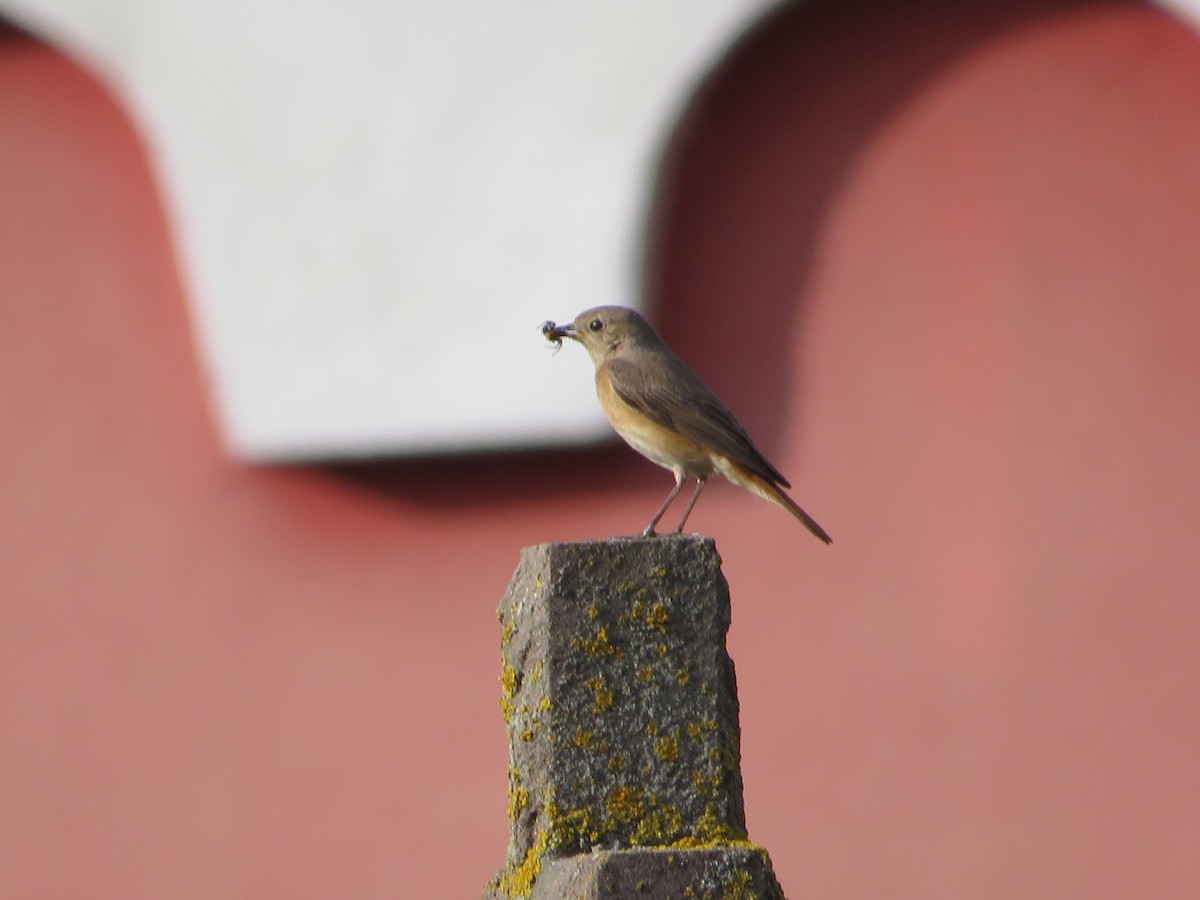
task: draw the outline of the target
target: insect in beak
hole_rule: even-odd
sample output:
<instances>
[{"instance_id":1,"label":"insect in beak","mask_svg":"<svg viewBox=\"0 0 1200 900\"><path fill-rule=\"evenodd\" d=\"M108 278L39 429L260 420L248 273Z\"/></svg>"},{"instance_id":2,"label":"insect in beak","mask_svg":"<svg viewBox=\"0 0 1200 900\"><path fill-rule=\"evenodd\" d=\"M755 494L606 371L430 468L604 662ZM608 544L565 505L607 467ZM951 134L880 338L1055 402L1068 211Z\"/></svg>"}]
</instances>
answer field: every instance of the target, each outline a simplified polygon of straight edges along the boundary
<instances>
[{"instance_id":1,"label":"insect in beak","mask_svg":"<svg viewBox=\"0 0 1200 900\"><path fill-rule=\"evenodd\" d=\"M574 328L572 324L560 326L556 325L553 321L547 320L540 327L542 334L550 343L554 345L555 352L560 349L564 338L569 338L574 336Z\"/></svg>"}]
</instances>

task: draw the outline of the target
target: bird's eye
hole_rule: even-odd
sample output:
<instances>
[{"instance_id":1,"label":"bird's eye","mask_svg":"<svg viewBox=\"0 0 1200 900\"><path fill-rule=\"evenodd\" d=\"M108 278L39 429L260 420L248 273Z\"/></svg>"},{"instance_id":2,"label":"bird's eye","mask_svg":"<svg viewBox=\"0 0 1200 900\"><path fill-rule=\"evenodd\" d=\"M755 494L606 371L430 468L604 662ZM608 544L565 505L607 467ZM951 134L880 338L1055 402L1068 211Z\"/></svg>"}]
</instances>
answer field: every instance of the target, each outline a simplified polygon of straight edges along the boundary
<instances>
[{"instance_id":1,"label":"bird's eye","mask_svg":"<svg viewBox=\"0 0 1200 900\"><path fill-rule=\"evenodd\" d=\"M593 331L599 331L603 329L604 325L600 318L595 318L589 322L589 329Z\"/></svg>"}]
</instances>

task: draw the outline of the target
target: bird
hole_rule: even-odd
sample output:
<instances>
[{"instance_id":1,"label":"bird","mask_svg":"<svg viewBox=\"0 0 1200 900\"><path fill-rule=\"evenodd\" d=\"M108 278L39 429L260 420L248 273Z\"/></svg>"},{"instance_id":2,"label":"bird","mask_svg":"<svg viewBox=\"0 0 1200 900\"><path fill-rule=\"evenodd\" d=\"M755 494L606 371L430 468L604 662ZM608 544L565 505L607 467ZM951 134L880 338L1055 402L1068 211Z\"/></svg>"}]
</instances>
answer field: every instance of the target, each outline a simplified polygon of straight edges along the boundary
<instances>
[{"instance_id":1,"label":"bird","mask_svg":"<svg viewBox=\"0 0 1200 900\"><path fill-rule=\"evenodd\" d=\"M821 541L831 543L830 535L784 491L792 486L759 451L735 417L679 356L669 349L646 319L633 309L620 306L599 306L580 313L570 324L558 325L549 320L541 325L542 334L557 347L567 338L584 346L594 364L596 390L602 410L618 435L637 452L673 473L675 485L640 536L653 537L657 525L689 477L696 478L696 487L673 534L680 534L708 479L716 473L738 486L787 510Z\"/></svg>"}]
</instances>

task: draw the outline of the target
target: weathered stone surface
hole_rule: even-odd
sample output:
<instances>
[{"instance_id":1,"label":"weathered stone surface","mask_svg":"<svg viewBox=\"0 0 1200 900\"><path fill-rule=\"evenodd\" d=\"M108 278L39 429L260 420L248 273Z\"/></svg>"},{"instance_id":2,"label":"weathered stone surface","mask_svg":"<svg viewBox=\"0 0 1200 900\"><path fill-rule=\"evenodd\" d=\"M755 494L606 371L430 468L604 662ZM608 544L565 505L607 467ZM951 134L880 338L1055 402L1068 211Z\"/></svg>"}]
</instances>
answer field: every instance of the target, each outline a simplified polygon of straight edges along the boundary
<instances>
[{"instance_id":1,"label":"weathered stone surface","mask_svg":"<svg viewBox=\"0 0 1200 900\"><path fill-rule=\"evenodd\" d=\"M613 900L617 898L687 898L697 900L784 900L764 848L747 845L692 850L652 849L605 851L546 861L528 900Z\"/></svg>"},{"instance_id":2,"label":"weathered stone surface","mask_svg":"<svg viewBox=\"0 0 1200 900\"><path fill-rule=\"evenodd\" d=\"M502 707L510 742L509 812L512 823L507 862L488 890L487 897L623 896L629 885L687 884L696 896L781 897L764 850L747 843L742 796L738 710L733 667L724 647L730 614L728 590L712 540L682 536L526 547L499 612L502 629ZM724 866L743 893L696 893L702 884L718 884L716 870ZM580 882L576 893L548 893L565 878ZM586 893L595 890L624 885L617 894ZM775 893L755 891L758 883L772 885ZM656 889L631 896L669 896ZM633 848L670 848L662 855Z\"/></svg>"}]
</instances>

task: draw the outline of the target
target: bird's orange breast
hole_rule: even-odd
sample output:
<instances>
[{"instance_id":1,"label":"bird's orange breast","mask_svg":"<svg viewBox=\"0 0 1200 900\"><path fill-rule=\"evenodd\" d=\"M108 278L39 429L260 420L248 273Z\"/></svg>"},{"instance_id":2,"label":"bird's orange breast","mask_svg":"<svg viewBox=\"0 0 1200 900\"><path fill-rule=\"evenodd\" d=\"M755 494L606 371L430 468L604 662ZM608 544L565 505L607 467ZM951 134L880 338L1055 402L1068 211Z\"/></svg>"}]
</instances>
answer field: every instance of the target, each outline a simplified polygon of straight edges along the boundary
<instances>
[{"instance_id":1,"label":"bird's orange breast","mask_svg":"<svg viewBox=\"0 0 1200 900\"><path fill-rule=\"evenodd\" d=\"M669 469L681 468L689 475L706 477L714 471L714 453L702 445L663 425L627 403L613 388L605 367L601 366L596 371L596 388L601 407L614 429L630 446L655 463Z\"/></svg>"}]
</instances>

